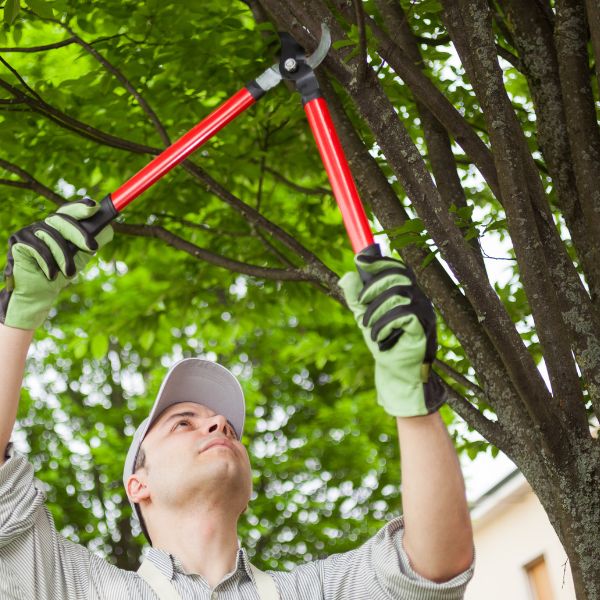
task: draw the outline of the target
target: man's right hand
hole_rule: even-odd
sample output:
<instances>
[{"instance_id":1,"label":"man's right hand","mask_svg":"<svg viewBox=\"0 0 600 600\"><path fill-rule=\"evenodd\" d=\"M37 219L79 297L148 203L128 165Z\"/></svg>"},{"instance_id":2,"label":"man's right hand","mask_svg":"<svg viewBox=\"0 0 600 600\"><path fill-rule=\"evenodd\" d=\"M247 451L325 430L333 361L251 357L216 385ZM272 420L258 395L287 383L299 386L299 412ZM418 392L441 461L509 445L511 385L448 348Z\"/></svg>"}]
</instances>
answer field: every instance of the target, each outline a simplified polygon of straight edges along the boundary
<instances>
[{"instance_id":1,"label":"man's right hand","mask_svg":"<svg viewBox=\"0 0 600 600\"><path fill-rule=\"evenodd\" d=\"M35 329L43 323L59 293L87 263L95 251L113 239L113 229L109 225L94 237L82 228L79 221L92 217L99 209L99 204L88 198L74 202L65 204L43 221L37 222L13 234L9 240L8 263L4 272L5 288L0 291L0 322L7 326L22 329Z\"/></svg>"}]
</instances>

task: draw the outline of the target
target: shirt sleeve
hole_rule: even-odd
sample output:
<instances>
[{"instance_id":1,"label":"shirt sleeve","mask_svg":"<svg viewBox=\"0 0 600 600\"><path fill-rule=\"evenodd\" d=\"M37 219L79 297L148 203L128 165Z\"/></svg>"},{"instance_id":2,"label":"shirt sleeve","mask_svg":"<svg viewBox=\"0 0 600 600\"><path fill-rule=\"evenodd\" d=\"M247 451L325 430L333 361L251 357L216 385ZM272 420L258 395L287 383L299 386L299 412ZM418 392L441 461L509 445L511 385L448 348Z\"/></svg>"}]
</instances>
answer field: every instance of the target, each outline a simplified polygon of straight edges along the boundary
<instances>
[{"instance_id":1,"label":"shirt sleeve","mask_svg":"<svg viewBox=\"0 0 600 600\"><path fill-rule=\"evenodd\" d=\"M372 538L356 550L331 556L319 562L324 600L335 600L340 598L357 599L367 598L374 600L463 600L466 586L473 574L474 564L469 569L446 582L438 583L426 579L414 572L403 546L404 527L402 517L391 521Z\"/></svg>"},{"instance_id":2,"label":"shirt sleeve","mask_svg":"<svg viewBox=\"0 0 600 600\"><path fill-rule=\"evenodd\" d=\"M33 467L24 456L15 454L9 445L6 462L0 466L0 598L27 600L80 600L88 597L90 552L81 546L68 541L57 532L54 522L45 504L46 496L39 483L35 480Z\"/></svg>"}]
</instances>

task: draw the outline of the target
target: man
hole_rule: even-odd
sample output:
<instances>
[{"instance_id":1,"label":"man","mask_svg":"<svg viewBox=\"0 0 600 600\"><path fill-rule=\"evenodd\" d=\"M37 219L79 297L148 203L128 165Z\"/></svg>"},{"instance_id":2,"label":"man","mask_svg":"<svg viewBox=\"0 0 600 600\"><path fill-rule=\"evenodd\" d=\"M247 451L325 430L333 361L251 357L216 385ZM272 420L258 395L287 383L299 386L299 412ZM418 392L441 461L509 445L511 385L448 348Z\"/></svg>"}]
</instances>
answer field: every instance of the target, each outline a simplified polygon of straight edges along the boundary
<instances>
[{"instance_id":1,"label":"man","mask_svg":"<svg viewBox=\"0 0 600 600\"><path fill-rule=\"evenodd\" d=\"M444 399L439 381L427 375L436 349L434 312L402 264L392 259L360 255L356 259L364 284L356 273L347 274L340 283L375 359L378 403L397 420L402 460L404 517L391 522L357 550L298 566L290 572L261 573L250 564L237 539L237 523L251 496L251 473L248 455L241 441L245 401L239 385L223 366L190 358L175 365L167 375L148 418L137 428L125 464L123 484L152 546L138 573L121 570L58 535L28 461L14 452L9 442L16 415L25 360L34 329L42 324L59 292L99 248L113 237L109 227L93 238L78 224L99 209L88 199L62 206L57 213L11 236L5 287L0 296L0 457L0 598L25 600L96 599L244 599L459 600L472 573L472 535L461 472L454 450L437 410Z\"/></svg>"}]
</instances>

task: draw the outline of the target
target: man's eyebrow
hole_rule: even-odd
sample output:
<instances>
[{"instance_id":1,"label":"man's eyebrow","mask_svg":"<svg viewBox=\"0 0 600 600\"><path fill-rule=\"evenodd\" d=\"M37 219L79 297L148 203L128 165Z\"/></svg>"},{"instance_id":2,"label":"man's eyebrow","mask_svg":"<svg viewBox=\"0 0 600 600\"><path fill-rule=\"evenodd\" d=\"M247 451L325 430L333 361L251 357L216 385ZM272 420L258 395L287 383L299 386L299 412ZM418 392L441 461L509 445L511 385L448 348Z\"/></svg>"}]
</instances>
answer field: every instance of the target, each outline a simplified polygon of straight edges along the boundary
<instances>
[{"instance_id":1,"label":"man's eyebrow","mask_svg":"<svg viewBox=\"0 0 600 600\"><path fill-rule=\"evenodd\" d=\"M198 418L199 416L196 412L190 411L183 411L185 412L181 412L175 413L170 416L166 419L165 419L161 425L161 427L165 425L169 422L178 418L187 417L193 417Z\"/></svg>"},{"instance_id":2,"label":"man's eyebrow","mask_svg":"<svg viewBox=\"0 0 600 600\"><path fill-rule=\"evenodd\" d=\"M170 416L162 422L159 426L162 427L168 423L178 418L187 417L202 418L196 412L192 411L185 411L183 412L175 413ZM237 440L238 438L237 431L231 422L227 420L228 425L234 433Z\"/></svg>"}]
</instances>

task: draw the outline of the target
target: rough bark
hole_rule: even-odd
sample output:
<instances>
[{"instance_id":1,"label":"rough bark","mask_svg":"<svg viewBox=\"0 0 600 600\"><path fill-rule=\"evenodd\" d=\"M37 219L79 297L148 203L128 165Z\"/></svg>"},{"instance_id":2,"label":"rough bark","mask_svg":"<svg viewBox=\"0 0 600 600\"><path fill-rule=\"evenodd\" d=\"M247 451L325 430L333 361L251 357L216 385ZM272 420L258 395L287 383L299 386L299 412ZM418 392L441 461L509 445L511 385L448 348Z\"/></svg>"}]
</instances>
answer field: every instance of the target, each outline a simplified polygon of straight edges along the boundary
<instances>
[{"instance_id":1,"label":"rough bark","mask_svg":"<svg viewBox=\"0 0 600 600\"><path fill-rule=\"evenodd\" d=\"M596 242L600 235L600 231L594 231L594 223L587 220L583 212L576 184L576 180L570 148L557 59L553 36L553 24L538 4L513 0L501 0L514 31L513 37L532 96L537 118L537 134L539 145L550 175L556 188L558 202L570 233L589 287L593 303L598 306L600 290L600 247Z\"/></svg>"},{"instance_id":2,"label":"rough bark","mask_svg":"<svg viewBox=\"0 0 600 600\"><path fill-rule=\"evenodd\" d=\"M594 53L595 63L595 70L597 81L599 91L600 89L600 4L595 0L586 0L586 14Z\"/></svg>"},{"instance_id":3,"label":"rough bark","mask_svg":"<svg viewBox=\"0 0 600 600\"><path fill-rule=\"evenodd\" d=\"M451 140L445 128L425 105L417 99L416 104L423 126L423 130L428 152L428 156L435 182L441 197L448 208L453 206L458 209L467 207L466 196L458 174L456 161L451 149ZM384 19L390 36L419 69L423 69L424 65L416 37L410 29L406 16L400 4L395 0L377 0L376 4ZM474 237L470 242L484 270L485 266L478 238Z\"/></svg>"},{"instance_id":4,"label":"rough bark","mask_svg":"<svg viewBox=\"0 0 600 600\"><path fill-rule=\"evenodd\" d=\"M554 33L570 146L574 164L577 186L584 216L595 232L600 230L600 172L597 167L600 162L600 135L591 86L589 60L587 50L587 26L583 0L560 0L556 3L557 15Z\"/></svg>"},{"instance_id":5,"label":"rough bark","mask_svg":"<svg viewBox=\"0 0 600 600\"><path fill-rule=\"evenodd\" d=\"M462 1L448 0L444 3L446 24L468 73L481 105L488 128L498 172L506 214L524 288L528 297L547 366L553 393L552 402L557 414L566 423L572 423L584 434L587 427L578 376L572 354L566 324L556 317L563 312L562 297L557 297L557 290L565 284L565 272L562 281L554 282L548 277L540 277L540 273L557 272L572 268L563 246L556 247L554 224L539 181L539 177L505 89L501 70L498 64L491 27L491 16L484 0Z\"/></svg>"}]
</instances>

